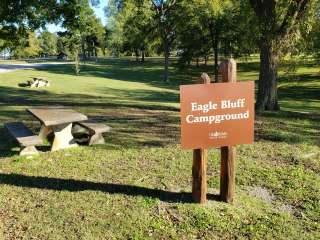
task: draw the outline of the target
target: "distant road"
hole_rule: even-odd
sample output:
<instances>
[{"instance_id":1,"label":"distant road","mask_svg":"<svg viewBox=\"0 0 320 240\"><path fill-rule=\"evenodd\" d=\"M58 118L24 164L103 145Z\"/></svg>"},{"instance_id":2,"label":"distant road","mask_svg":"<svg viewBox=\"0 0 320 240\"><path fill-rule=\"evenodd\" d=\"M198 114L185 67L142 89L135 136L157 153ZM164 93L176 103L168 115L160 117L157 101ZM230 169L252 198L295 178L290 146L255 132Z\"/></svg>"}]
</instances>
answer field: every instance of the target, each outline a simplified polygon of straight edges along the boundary
<instances>
[{"instance_id":1,"label":"distant road","mask_svg":"<svg viewBox=\"0 0 320 240\"><path fill-rule=\"evenodd\" d=\"M45 68L52 66L59 65L70 64L70 62L56 62L38 63L24 63L4 64L0 62L0 74L17 70L26 69Z\"/></svg>"}]
</instances>

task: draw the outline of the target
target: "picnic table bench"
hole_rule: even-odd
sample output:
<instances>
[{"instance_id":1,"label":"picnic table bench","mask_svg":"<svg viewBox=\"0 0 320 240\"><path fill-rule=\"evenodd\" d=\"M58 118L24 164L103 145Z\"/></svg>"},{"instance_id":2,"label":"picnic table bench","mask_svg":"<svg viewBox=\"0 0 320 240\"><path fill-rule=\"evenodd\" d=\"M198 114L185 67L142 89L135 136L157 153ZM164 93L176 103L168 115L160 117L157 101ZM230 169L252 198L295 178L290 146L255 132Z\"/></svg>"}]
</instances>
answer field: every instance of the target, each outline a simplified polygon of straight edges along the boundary
<instances>
[{"instance_id":1,"label":"picnic table bench","mask_svg":"<svg viewBox=\"0 0 320 240\"><path fill-rule=\"evenodd\" d=\"M75 123L86 129L89 131L89 138L88 145L105 144L105 141L102 135L102 133L109 132L111 129L111 127L104 124L90 121L85 121L81 122Z\"/></svg>"},{"instance_id":2,"label":"picnic table bench","mask_svg":"<svg viewBox=\"0 0 320 240\"><path fill-rule=\"evenodd\" d=\"M19 155L24 155L37 154L38 152L35 146L42 144L45 139L47 139L50 134L53 133L54 137L50 151L54 151L71 147L78 145L72 131L77 130L77 126L85 132L86 136L85 143L89 145L100 144L106 143L101 133L109 132L111 128L105 124L89 121L88 120L87 116L68 108L56 106L52 107L40 107L27 109L27 111L40 121L41 125L39 135L36 135L21 122L6 123L5 127L8 131L20 145L22 149Z\"/></svg>"},{"instance_id":3,"label":"picnic table bench","mask_svg":"<svg viewBox=\"0 0 320 240\"><path fill-rule=\"evenodd\" d=\"M84 115L78 112L68 108L57 106L51 107L44 107L30 108L26 110L30 113L41 122L41 127L39 135L41 139L46 139L49 134L53 132L54 134L54 139L52 144L51 151L54 151L67 148L73 147L77 145L73 137L71 132L73 123L87 120L87 116Z\"/></svg>"},{"instance_id":4,"label":"picnic table bench","mask_svg":"<svg viewBox=\"0 0 320 240\"><path fill-rule=\"evenodd\" d=\"M22 149L21 148L20 154L21 156L28 155L38 154L38 150L34 147L42 144L42 139L38 136L33 133L30 129L21 122L11 122L9 123L5 123L4 125L7 130L10 134L18 143Z\"/></svg>"}]
</instances>

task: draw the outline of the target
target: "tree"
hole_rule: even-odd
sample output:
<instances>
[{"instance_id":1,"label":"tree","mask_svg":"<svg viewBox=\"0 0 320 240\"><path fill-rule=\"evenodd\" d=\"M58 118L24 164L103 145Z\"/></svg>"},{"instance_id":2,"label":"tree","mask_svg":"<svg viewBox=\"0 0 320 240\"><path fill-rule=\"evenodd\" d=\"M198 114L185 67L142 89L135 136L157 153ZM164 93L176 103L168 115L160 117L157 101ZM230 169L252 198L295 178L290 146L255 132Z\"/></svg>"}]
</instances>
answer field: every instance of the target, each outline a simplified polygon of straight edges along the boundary
<instances>
[{"instance_id":1,"label":"tree","mask_svg":"<svg viewBox=\"0 0 320 240\"><path fill-rule=\"evenodd\" d=\"M64 37L65 41L65 45L68 53L74 59L75 63L75 73L79 75L80 69L80 61L79 56L82 49L84 55L87 50L94 51L96 56L96 46L98 41L101 37L100 36L104 39L105 30L102 25L100 21L95 17L93 9L90 6L89 0L84 0L76 1L62 1L60 9L59 14L62 18L62 26L68 30L63 33L59 33L59 35ZM97 24L100 22L100 25Z\"/></svg>"},{"instance_id":2,"label":"tree","mask_svg":"<svg viewBox=\"0 0 320 240\"><path fill-rule=\"evenodd\" d=\"M142 53L142 62L144 59L144 55L146 51L151 49L151 46L155 48L156 44L160 41L161 48L164 55L164 81L168 81L169 61L170 51L177 36L176 33L177 11L176 12L177 0L129 0L125 1L121 0L110 0L106 12L109 19L110 27L112 32L109 41L114 55L118 55L122 52L130 51L135 53L138 60L139 51Z\"/></svg>"},{"instance_id":3,"label":"tree","mask_svg":"<svg viewBox=\"0 0 320 240\"><path fill-rule=\"evenodd\" d=\"M81 37L82 52L83 58L92 57L92 56L96 58L97 60L98 50L96 50L100 47L104 52L104 50L106 46L106 29L102 24L100 20L94 15L89 15L87 19L85 19L85 23L83 26L83 30L81 27L80 31Z\"/></svg>"},{"instance_id":4,"label":"tree","mask_svg":"<svg viewBox=\"0 0 320 240\"><path fill-rule=\"evenodd\" d=\"M182 52L180 60L189 62L194 57L197 61L202 56L207 61L210 55L214 55L214 65L215 81L218 81L218 63L220 55L227 57L234 55L238 56L253 49L254 41L252 40L252 34L248 34L248 24L251 19L248 7L243 1L201 0L186 0L179 4L178 31L178 49ZM250 31L255 31L254 28L250 28Z\"/></svg>"},{"instance_id":5,"label":"tree","mask_svg":"<svg viewBox=\"0 0 320 240\"><path fill-rule=\"evenodd\" d=\"M299 29L299 25L306 21L307 21L308 13L312 0L270 0L266 1L258 0L250 0L250 3L255 13L258 20L259 30L260 67L260 70L258 86L258 93L256 105L257 111L272 110L279 110L277 90L277 69L280 55L283 53L283 48L287 42L292 41L292 37Z\"/></svg>"},{"instance_id":6,"label":"tree","mask_svg":"<svg viewBox=\"0 0 320 240\"><path fill-rule=\"evenodd\" d=\"M177 18L175 16L175 8L177 5L177 0L151 0L155 14L155 18L158 28L157 28L159 36L160 37L164 55L164 80L166 83L169 79L169 63L170 51L173 43L177 36L176 33L176 22Z\"/></svg>"},{"instance_id":7,"label":"tree","mask_svg":"<svg viewBox=\"0 0 320 240\"><path fill-rule=\"evenodd\" d=\"M319 26L320 18L320 1L318 1L315 6L315 14L313 19L312 20L312 31L306 36L304 36L306 40L306 47L305 52L309 55L313 55L319 63L320 61L320 24Z\"/></svg>"},{"instance_id":8,"label":"tree","mask_svg":"<svg viewBox=\"0 0 320 240\"><path fill-rule=\"evenodd\" d=\"M48 31L45 31L41 33L38 38L40 43L41 51L41 55L46 56L52 56L57 55L57 35Z\"/></svg>"},{"instance_id":9,"label":"tree","mask_svg":"<svg viewBox=\"0 0 320 240\"><path fill-rule=\"evenodd\" d=\"M40 47L40 43L37 37L35 32L32 32L28 33L28 38L26 39L20 39L19 45L14 48L13 53L14 57L19 58L23 58L38 57L40 53L41 49Z\"/></svg>"},{"instance_id":10,"label":"tree","mask_svg":"<svg viewBox=\"0 0 320 240\"><path fill-rule=\"evenodd\" d=\"M141 0L139 1L127 1L125 9L126 13L125 22L123 26L124 42L123 41L124 46L124 50L129 50L134 52L136 56L137 62L139 59L139 52L141 52L141 62L144 62L145 58L145 54L148 50L151 42L152 42L152 38L151 34L153 27L150 21L152 17L152 11L150 7L150 2L145 0Z\"/></svg>"},{"instance_id":11,"label":"tree","mask_svg":"<svg viewBox=\"0 0 320 240\"><path fill-rule=\"evenodd\" d=\"M27 38L28 32L39 28L44 27L47 22L52 22L58 19L57 11L60 1L54 0L23 0L25 1L17 0L0 0L0 39L8 40L17 44L21 38Z\"/></svg>"},{"instance_id":12,"label":"tree","mask_svg":"<svg viewBox=\"0 0 320 240\"><path fill-rule=\"evenodd\" d=\"M150 0L129 0L125 1L117 0L113 0L108 2L108 6L106 9L106 14L109 20L109 22L111 33L109 37L109 46L111 47L113 54L117 56L121 53L134 53L138 62L141 51L142 58L141 61L144 61L145 52L149 50L150 43L153 42L154 37L151 33L154 28L153 13Z\"/></svg>"},{"instance_id":13,"label":"tree","mask_svg":"<svg viewBox=\"0 0 320 240\"><path fill-rule=\"evenodd\" d=\"M122 51L124 43L124 34L123 32L124 26L126 19L126 15L124 11L124 5L123 1L119 0L109 0L108 5L105 9L105 15L107 16L110 33L107 40L108 42L107 46L108 45L110 49L113 56L119 56Z\"/></svg>"},{"instance_id":14,"label":"tree","mask_svg":"<svg viewBox=\"0 0 320 240\"><path fill-rule=\"evenodd\" d=\"M230 20L232 16L231 14L227 14L232 7L232 2L228 0L227 1L219 0L215 1L207 0L194 0L194 4L198 5L199 8L200 20L204 27L205 25L209 31L212 47L214 55L214 63L215 81L218 81L218 62L219 52L220 46L222 42L223 36L225 34L229 31L232 31L232 28L230 28ZM228 31L225 31L226 28Z\"/></svg>"},{"instance_id":15,"label":"tree","mask_svg":"<svg viewBox=\"0 0 320 240\"><path fill-rule=\"evenodd\" d=\"M201 13L199 10L199 5L194 3L193 1L184 1L179 4L178 9L178 14L176 26L177 26L177 43L178 55L180 56L179 63L183 65L186 64L190 65L192 60L196 59L197 65L198 66L200 57L204 57L205 61L207 61L209 57L211 50L210 35L208 29L202 22L200 17Z\"/></svg>"}]
</instances>

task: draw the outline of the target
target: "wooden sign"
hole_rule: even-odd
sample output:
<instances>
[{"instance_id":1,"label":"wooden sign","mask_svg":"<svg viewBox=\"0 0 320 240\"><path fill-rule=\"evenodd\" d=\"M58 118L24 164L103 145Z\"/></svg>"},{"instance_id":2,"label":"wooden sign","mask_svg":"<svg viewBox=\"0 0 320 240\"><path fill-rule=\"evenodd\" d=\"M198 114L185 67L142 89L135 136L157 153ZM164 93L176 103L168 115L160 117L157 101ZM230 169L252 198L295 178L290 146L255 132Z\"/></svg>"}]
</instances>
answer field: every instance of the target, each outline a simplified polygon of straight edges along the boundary
<instances>
[{"instance_id":1,"label":"wooden sign","mask_svg":"<svg viewBox=\"0 0 320 240\"><path fill-rule=\"evenodd\" d=\"M248 144L253 143L254 137L254 82L231 82L227 83L202 84L186 85L180 86L181 143L182 149L195 149L213 147L233 146L239 144Z\"/></svg>"}]
</instances>

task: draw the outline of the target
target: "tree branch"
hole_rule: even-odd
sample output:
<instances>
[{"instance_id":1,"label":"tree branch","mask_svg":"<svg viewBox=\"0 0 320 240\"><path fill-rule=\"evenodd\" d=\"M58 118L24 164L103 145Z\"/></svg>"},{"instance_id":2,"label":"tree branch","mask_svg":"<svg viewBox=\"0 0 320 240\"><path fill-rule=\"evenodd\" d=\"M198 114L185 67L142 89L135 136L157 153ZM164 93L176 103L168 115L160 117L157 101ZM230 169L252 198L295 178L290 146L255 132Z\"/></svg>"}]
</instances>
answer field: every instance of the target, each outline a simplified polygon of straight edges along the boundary
<instances>
[{"instance_id":1,"label":"tree branch","mask_svg":"<svg viewBox=\"0 0 320 240\"><path fill-rule=\"evenodd\" d=\"M291 4L288 8L288 10L284 19L278 30L278 33L281 39L287 36L291 31L295 23L303 17L307 9L308 5L310 2L310 0L295 0L295 2Z\"/></svg>"}]
</instances>

